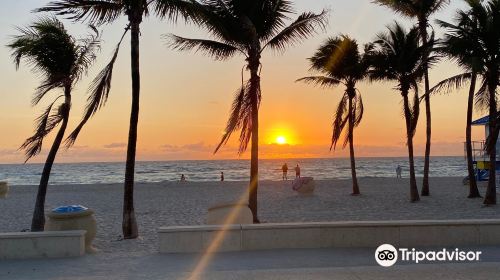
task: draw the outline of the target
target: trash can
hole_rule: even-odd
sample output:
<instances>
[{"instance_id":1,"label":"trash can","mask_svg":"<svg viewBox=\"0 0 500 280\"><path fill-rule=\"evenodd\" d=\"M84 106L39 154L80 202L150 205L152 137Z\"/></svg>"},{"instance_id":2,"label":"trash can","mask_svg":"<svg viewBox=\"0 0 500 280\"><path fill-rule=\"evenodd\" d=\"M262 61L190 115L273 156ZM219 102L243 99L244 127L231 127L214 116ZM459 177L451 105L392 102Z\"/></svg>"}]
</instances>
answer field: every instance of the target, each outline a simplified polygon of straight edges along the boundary
<instances>
[{"instance_id":1,"label":"trash can","mask_svg":"<svg viewBox=\"0 0 500 280\"><path fill-rule=\"evenodd\" d=\"M62 206L52 209L47 215L48 218L45 225L45 231L55 231L78 230L86 230L85 242L86 253L93 253L97 251L92 245L92 243L96 235L97 226L96 225L96 220L94 215L94 211L84 206L78 205L71 205L67 206Z\"/></svg>"},{"instance_id":2,"label":"trash can","mask_svg":"<svg viewBox=\"0 0 500 280\"><path fill-rule=\"evenodd\" d=\"M9 189L8 183L6 182L1 181L0 184L0 198L6 198L8 193Z\"/></svg>"}]
</instances>

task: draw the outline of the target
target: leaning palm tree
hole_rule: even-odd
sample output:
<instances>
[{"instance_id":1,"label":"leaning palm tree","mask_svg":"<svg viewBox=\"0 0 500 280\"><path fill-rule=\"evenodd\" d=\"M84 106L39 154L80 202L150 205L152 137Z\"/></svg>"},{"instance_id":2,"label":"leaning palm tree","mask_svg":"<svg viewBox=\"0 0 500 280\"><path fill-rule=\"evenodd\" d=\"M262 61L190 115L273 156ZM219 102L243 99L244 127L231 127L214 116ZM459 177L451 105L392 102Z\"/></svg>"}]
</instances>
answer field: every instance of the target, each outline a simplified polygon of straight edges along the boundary
<instances>
[{"instance_id":1,"label":"leaning palm tree","mask_svg":"<svg viewBox=\"0 0 500 280\"><path fill-rule=\"evenodd\" d=\"M69 34L62 23L54 18L42 18L25 28L19 28L20 35L15 36L8 46L12 51L12 55L17 69L23 60L37 73L43 77L41 84L36 88L32 103L34 107L50 93L56 90L62 90L63 94L56 97L37 119L34 135L28 138L20 147L25 151L26 162L41 152L44 139L50 132L60 125L45 162L38 190L31 227L31 231L43 231L45 223L44 207L47 190L51 170L66 130L68 123L71 104L71 97L72 91L76 84L87 71L96 58L95 53L100 47L99 32L92 26L93 33L78 41ZM59 98L64 98L62 102Z\"/></svg>"},{"instance_id":2,"label":"leaning palm tree","mask_svg":"<svg viewBox=\"0 0 500 280\"><path fill-rule=\"evenodd\" d=\"M423 44L426 45L429 38L427 29L429 26L429 17L446 6L451 0L372 0L374 2L392 9L396 12L404 16L417 19L421 39ZM423 184L421 192L422 196L430 196L429 183L429 170L430 160L431 138L431 115L430 96L429 92L430 90L429 75L428 71L429 67L426 66L424 77L424 85L425 93L424 97L426 110L426 144L424 164L424 169Z\"/></svg>"},{"instance_id":3,"label":"leaning palm tree","mask_svg":"<svg viewBox=\"0 0 500 280\"><path fill-rule=\"evenodd\" d=\"M467 162L469 182L469 193L468 198L474 198L481 197L477 185L473 162L471 130L472 117L474 104L474 98L476 95L477 105L482 106L480 109L487 109L487 104L481 101L488 97L487 86L487 70L485 66L484 51L483 47L480 45L474 35L474 26L478 26L476 21L471 21L467 12L459 11L456 17L455 23L449 23L438 20L437 23L447 31L438 48L438 52L446 56L457 63L465 72L446 79L440 82L431 89L431 93L446 92L463 87L468 82L470 82L468 97L466 124L466 146ZM476 93L476 85L479 77L480 83L479 89Z\"/></svg>"},{"instance_id":4,"label":"leaning palm tree","mask_svg":"<svg viewBox=\"0 0 500 280\"><path fill-rule=\"evenodd\" d=\"M345 137L343 145L344 149L349 142L351 168L351 172L353 184L353 190L352 195L359 195L360 192L356 174L355 156L354 149L354 128L358 126L362 120L364 108L360 92L356 87L357 83L368 76L369 63L364 54L361 54L358 48L358 43L353 39L345 35L338 37L329 39L319 47L313 57L309 58L311 65L311 70L317 71L325 75L322 76L311 76L302 78L298 80L324 87L335 87L342 84L345 88L343 95L338 105L334 116L332 136L330 150L335 148L343 132ZM369 49L368 45L365 49Z\"/></svg>"},{"instance_id":5,"label":"leaning palm tree","mask_svg":"<svg viewBox=\"0 0 500 280\"><path fill-rule=\"evenodd\" d=\"M500 126L499 116L497 106L498 106L496 94L500 79L500 0L490 0L482 4L485 1L473 0L466 0L469 7L468 11L459 11L457 17L459 24L455 25L441 21L439 22L441 26L448 29L450 33L449 40L453 45L445 50L454 55L460 63L465 65L469 72L464 74L466 79L471 79L474 83L479 75L482 80L481 85L476 94L478 105L489 110L489 134L487 140L487 152L490 158L488 187L485 195L484 204L496 204L496 147ZM458 83L463 79L457 78Z\"/></svg>"},{"instance_id":6,"label":"leaning palm tree","mask_svg":"<svg viewBox=\"0 0 500 280\"><path fill-rule=\"evenodd\" d=\"M68 147L73 144L85 123L106 103L111 86L113 67L118 55L121 43L126 33L130 30L131 34L130 44L131 48L132 100L126 162L124 189L123 220L122 224L123 236L126 239L138 238L138 231L134 207L134 184L137 130L139 115L140 87L139 48L140 26L144 17L148 16L151 10L161 18L176 20L180 14L186 19L189 17L196 18L196 6L194 1L188 0L100 0L96 1L82 0L56 0L35 11L46 11L55 13L76 21L87 21L96 25L111 23L119 19L122 15L127 17L128 24L114 52L111 60L95 79L92 85L85 114L81 122L68 138Z\"/></svg>"},{"instance_id":7,"label":"leaning palm tree","mask_svg":"<svg viewBox=\"0 0 500 280\"><path fill-rule=\"evenodd\" d=\"M252 1L230 0L201 0L202 7L199 12L204 27L215 40L205 39L190 39L173 35L169 36L173 48L179 50L200 50L218 60L223 60L238 54L245 56L246 68L250 73L250 79L242 84L241 88L237 91L228 122L222 139L215 151L216 152L227 142L234 131L241 130L240 137L239 154L244 152L251 140L251 157L249 199L249 206L253 214L254 223L259 223L257 211L258 167L258 132L259 122L258 111L261 99L260 77L261 57L262 52L269 48L279 51L283 51L289 46L297 43L307 38L316 31L316 27L325 28L327 14L325 10L319 14L309 13L303 13L294 21L286 27L285 22L293 12L292 2L284 0L256 0Z\"/></svg>"},{"instance_id":8,"label":"leaning palm tree","mask_svg":"<svg viewBox=\"0 0 500 280\"><path fill-rule=\"evenodd\" d=\"M387 33L378 34L378 38L374 43L374 48L369 53L369 59L372 66L369 71L370 79L374 81L395 81L403 99L403 112L406 123L406 132L410 170L410 191L411 201L415 202L420 199L416 183L414 163L413 139L418 121L419 113L419 105L418 84L423 78L428 65L432 64L436 58L429 55L435 42L432 35L427 44L420 43L419 36L419 32L417 28L413 28L408 32L396 22L393 26L389 27ZM410 104L410 91L414 91L413 98L413 104Z\"/></svg>"}]
</instances>

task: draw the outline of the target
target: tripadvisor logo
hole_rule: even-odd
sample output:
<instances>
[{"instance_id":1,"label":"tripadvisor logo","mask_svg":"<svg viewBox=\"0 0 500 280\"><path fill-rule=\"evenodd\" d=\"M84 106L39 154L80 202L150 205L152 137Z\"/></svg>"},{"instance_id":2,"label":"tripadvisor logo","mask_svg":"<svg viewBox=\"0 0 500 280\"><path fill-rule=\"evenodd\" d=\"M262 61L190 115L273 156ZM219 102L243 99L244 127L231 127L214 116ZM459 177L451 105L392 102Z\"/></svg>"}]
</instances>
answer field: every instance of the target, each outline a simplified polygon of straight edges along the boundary
<instances>
[{"instance_id":1,"label":"tripadvisor logo","mask_svg":"<svg viewBox=\"0 0 500 280\"><path fill-rule=\"evenodd\" d=\"M406 262L412 262L417 264L422 261L435 262L442 262L446 261L451 262L476 261L480 261L481 251L462 251L457 248L453 250L443 249L435 251L421 251L414 248L410 249L406 248L401 248L397 249L393 246L389 244L383 244L376 249L375 254L375 259L380 266L387 267L393 266L398 260Z\"/></svg>"},{"instance_id":2,"label":"tripadvisor logo","mask_svg":"<svg viewBox=\"0 0 500 280\"><path fill-rule=\"evenodd\" d=\"M398 258L398 252L395 247L389 244L383 244L378 247L375 252L375 259L379 265L383 266L384 267L388 267L392 266L397 262Z\"/></svg>"}]
</instances>

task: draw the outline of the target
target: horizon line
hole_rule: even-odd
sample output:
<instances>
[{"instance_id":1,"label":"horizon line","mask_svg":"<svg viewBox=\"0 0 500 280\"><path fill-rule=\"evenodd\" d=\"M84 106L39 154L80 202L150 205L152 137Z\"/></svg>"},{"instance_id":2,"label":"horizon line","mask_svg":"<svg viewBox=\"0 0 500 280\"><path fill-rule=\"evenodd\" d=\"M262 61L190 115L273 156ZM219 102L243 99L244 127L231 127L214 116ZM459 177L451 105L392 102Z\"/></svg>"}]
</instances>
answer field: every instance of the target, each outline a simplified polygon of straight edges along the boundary
<instances>
[{"instance_id":1,"label":"horizon line","mask_svg":"<svg viewBox=\"0 0 500 280\"><path fill-rule=\"evenodd\" d=\"M251 158L240 159L236 159L177 159L155 160L136 160L137 163L170 162L183 162L206 161L249 161ZM283 158L262 158L258 161L265 160L301 160L324 159L351 159L347 156L343 157L323 157ZM125 159L124 161L92 161L70 162L54 162L54 165L67 164L73 164L110 163L125 163ZM362 159L385 158L392 158L407 159L409 156L364 156L360 157L356 157L356 159ZM25 163L18 162L20 163L0 163L0 165L43 165L43 162ZM462 155L435 155L430 158L443 157L465 157ZM420 158L424 158L424 156L414 156L415 159Z\"/></svg>"}]
</instances>

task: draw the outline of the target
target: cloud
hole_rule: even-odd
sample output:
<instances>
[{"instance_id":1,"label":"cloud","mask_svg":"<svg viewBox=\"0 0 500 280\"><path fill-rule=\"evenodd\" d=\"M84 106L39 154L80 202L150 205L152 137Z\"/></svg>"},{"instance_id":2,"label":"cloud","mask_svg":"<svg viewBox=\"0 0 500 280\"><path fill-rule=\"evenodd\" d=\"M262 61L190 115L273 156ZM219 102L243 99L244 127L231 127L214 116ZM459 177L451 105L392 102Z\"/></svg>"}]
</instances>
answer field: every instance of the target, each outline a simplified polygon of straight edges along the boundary
<instances>
[{"instance_id":1,"label":"cloud","mask_svg":"<svg viewBox=\"0 0 500 280\"><path fill-rule=\"evenodd\" d=\"M119 148L123 148L127 146L127 144L125 143L113 143L105 145L102 147L110 149Z\"/></svg>"},{"instance_id":2,"label":"cloud","mask_svg":"<svg viewBox=\"0 0 500 280\"><path fill-rule=\"evenodd\" d=\"M188 144L179 146L166 144L161 146L161 150L168 154L182 153L191 152L209 152L214 150L214 146L210 145L207 145L203 142L197 142L199 143Z\"/></svg>"},{"instance_id":3,"label":"cloud","mask_svg":"<svg viewBox=\"0 0 500 280\"><path fill-rule=\"evenodd\" d=\"M250 158L250 148L241 156L237 154L238 148L237 143L225 145L215 154L213 153L216 145L201 142L182 145L172 145L168 144L155 147L137 147L137 161L188 160L244 159ZM259 157L263 159L270 158L316 158L349 157L349 148L343 149L339 148L335 151L329 151L329 143L310 145L293 145L261 144L259 148ZM98 147L86 146L78 146L68 149L60 149L55 162L124 162L127 154L122 148L127 145L123 143L112 143L107 145ZM391 145L355 145L356 157L407 157L407 146L403 143L395 143ZM452 142L433 142L432 156L463 156L463 143L459 141ZM0 163L24 163L24 153L13 147L0 149ZM43 163L46 159L49 147L44 147L40 155L30 160L29 163ZM425 143L415 143L415 156L424 156Z\"/></svg>"}]
</instances>

